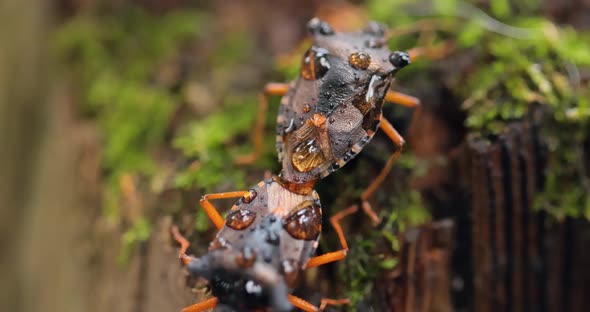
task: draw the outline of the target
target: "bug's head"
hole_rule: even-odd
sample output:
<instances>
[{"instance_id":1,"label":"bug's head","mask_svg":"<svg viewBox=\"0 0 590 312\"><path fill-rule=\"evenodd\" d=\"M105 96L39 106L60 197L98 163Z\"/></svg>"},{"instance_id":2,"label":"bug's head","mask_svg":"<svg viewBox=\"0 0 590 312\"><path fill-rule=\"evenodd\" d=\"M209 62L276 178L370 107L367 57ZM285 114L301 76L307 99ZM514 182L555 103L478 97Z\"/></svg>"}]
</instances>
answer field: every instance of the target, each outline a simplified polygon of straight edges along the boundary
<instances>
[{"instance_id":1,"label":"bug's head","mask_svg":"<svg viewBox=\"0 0 590 312\"><path fill-rule=\"evenodd\" d=\"M261 262L255 262L244 266L243 259L244 254L231 249L218 249L210 252L200 258L192 259L186 267L192 275L203 277L209 281L209 288L214 296L219 299L220 304L240 310L251 310L260 308L271 307L273 311L291 311L292 307L288 299L288 288L282 275L271 265Z\"/></svg>"},{"instance_id":2,"label":"bug's head","mask_svg":"<svg viewBox=\"0 0 590 312\"><path fill-rule=\"evenodd\" d=\"M376 22L371 22L359 32L343 33L336 32L328 23L318 18L313 18L308 22L307 29L313 40L313 45L304 58L301 75L305 78L321 79L331 71L337 71L340 76L347 77L350 81L344 81L356 84L368 84L373 76L377 76L388 82L392 80L396 72L410 64L410 57L406 52L392 51L387 47L385 35L387 28Z\"/></svg>"}]
</instances>

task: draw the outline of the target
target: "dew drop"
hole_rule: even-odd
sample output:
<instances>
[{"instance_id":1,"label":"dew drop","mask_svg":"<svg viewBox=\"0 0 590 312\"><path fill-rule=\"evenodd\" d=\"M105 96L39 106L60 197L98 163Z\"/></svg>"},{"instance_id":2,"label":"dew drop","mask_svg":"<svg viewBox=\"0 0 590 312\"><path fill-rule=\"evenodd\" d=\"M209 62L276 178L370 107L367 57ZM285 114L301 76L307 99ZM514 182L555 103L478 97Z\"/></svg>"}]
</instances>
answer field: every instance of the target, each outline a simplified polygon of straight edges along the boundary
<instances>
[{"instance_id":1,"label":"dew drop","mask_svg":"<svg viewBox=\"0 0 590 312\"><path fill-rule=\"evenodd\" d=\"M327 72L331 67L327 57L328 57L328 51L322 48L317 47L313 46L306 52L303 59L301 68L300 73L303 78L307 80L314 80L322 78Z\"/></svg>"},{"instance_id":2,"label":"dew drop","mask_svg":"<svg viewBox=\"0 0 590 312\"><path fill-rule=\"evenodd\" d=\"M256 198L257 194L257 193L254 189L250 189L247 194L246 194L242 197L242 201L247 204L250 203Z\"/></svg>"},{"instance_id":3,"label":"dew drop","mask_svg":"<svg viewBox=\"0 0 590 312\"><path fill-rule=\"evenodd\" d=\"M232 212L227 216L226 221L226 225L231 228L235 230L242 230L248 228L254 221L256 217L256 213L250 210L244 209L239 209Z\"/></svg>"},{"instance_id":4,"label":"dew drop","mask_svg":"<svg viewBox=\"0 0 590 312\"><path fill-rule=\"evenodd\" d=\"M302 208L294 212L283 221L283 228L294 238L304 240L315 240L319 235L321 231L321 211L319 207L310 205Z\"/></svg>"},{"instance_id":5,"label":"dew drop","mask_svg":"<svg viewBox=\"0 0 590 312\"><path fill-rule=\"evenodd\" d=\"M360 52L356 52L351 54L349 57L349 64L354 68L363 70L368 68L371 62L371 59L370 55L365 52L361 51Z\"/></svg>"}]
</instances>

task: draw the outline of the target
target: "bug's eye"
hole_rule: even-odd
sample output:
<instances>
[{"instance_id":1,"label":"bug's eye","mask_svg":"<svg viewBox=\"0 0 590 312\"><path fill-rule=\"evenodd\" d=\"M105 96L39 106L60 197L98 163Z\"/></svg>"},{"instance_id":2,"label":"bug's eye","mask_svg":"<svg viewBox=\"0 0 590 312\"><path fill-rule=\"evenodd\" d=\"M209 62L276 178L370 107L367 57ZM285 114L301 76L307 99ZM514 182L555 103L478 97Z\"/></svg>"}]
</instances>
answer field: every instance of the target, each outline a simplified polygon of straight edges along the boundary
<instances>
[{"instance_id":1,"label":"bug's eye","mask_svg":"<svg viewBox=\"0 0 590 312\"><path fill-rule=\"evenodd\" d=\"M334 31L330 25L326 22L316 17L314 17L308 22L307 26L309 33L313 35L317 34L326 35L333 35Z\"/></svg>"},{"instance_id":2,"label":"bug's eye","mask_svg":"<svg viewBox=\"0 0 590 312\"><path fill-rule=\"evenodd\" d=\"M395 51L390 55L389 59L392 64L395 68L394 70L396 71L410 64L411 62L410 56L407 52Z\"/></svg>"},{"instance_id":3,"label":"bug's eye","mask_svg":"<svg viewBox=\"0 0 590 312\"><path fill-rule=\"evenodd\" d=\"M368 68L371 62L371 58L369 54L365 52L361 51L360 52L356 52L352 53L349 57L349 63L353 68L357 69L361 69L363 70Z\"/></svg>"},{"instance_id":4,"label":"bug's eye","mask_svg":"<svg viewBox=\"0 0 590 312\"><path fill-rule=\"evenodd\" d=\"M322 78L327 72L331 67L331 66L328 60L328 52L324 49L316 47L312 47L305 53L303 59L301 68L300 73L303 78L307 80L314 80Z\"/></svg>"}]
</instances>

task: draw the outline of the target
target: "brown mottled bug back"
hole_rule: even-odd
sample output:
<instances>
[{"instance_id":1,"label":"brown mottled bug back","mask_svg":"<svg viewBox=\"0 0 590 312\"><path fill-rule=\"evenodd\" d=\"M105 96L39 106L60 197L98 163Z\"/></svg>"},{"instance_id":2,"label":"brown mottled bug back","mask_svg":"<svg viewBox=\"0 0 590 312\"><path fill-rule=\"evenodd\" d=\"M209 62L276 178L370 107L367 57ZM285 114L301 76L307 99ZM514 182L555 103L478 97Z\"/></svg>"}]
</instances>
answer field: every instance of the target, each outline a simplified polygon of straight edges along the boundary
<instances>
[{"instance_id":1,"label":"brown mottled bug back","mask_svg":"<svg viewBox=\"0 0 590 312\"><path fill-rule=\"evenodd\" d=\"M410 60L406 52L391 52L387 47L384 40L384 30L377 23L372 23L362 31L353 33L337 33L326 23L316 18L309 21L308 28L313 38L313 45L303 56L299 78L291 84L289 92L282 98L277 121L277 148L283 167L281 176L284 180L296 183L303 183L327 176L354 158L371 139L379 126L384 98L397 71L408 64Z\"/></svg>"},{"instance_id":2,"label":"brown mottled bug back","mask_svg":"<svg viewBox=\"0 0 590 312\"><path fill-rule=\"evenodd\" d=\"M268 179L256 185L248 194L237 201L226 218L226 222L210 246L210 251L221 249L232 249L242 253L236 259L238 267L248 268L258 261L269 264L285 276L288 286L292 288L300 270L305 268L307 261L314 255L321 231L322 215L319 199L315 191L308 195L302 195L291 192L285 188L275 179Z\"/></svg>"}]
</instances>

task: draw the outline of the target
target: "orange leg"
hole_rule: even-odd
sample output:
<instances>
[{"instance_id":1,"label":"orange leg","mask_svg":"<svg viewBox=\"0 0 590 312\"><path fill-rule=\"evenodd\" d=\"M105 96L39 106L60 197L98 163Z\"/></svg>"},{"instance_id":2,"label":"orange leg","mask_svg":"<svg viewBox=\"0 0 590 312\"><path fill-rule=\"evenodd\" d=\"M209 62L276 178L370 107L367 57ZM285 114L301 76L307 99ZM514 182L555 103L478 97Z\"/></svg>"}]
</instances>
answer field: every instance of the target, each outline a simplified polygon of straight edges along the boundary
<instances>
[{"instance_id":1,"label":"orange leg","mask_svg":"<svg viewBox=\"0 0 590 312\"><path fill-rule=\"evenodd\" d=\"M381 119L380 127L385 133L393 142L396 146L396 150L391 156L386 163L386 164L379 174L361 195L362 205L363 210L370 216L373 215L376 217L376 215L368 202L368 198L370 198L384 180L387 175L391 170L393 166L398 159L401 155L405 141L401 135L397 131L385 118Z\"/></svg>"},{"instance_id":2,"label":"orange leg","mask_svg":"<svg viewBox=\"0 0 590 312\"><path fill-rule=\"evenodd\" d=\"M174 225L171 229L171 234L172 232L173 237L181 246L179 253L179 258L185 265L189 263L191 258L186 253L187 250L190 245L189 241L179 233L178 227Z\"/></svg>"},{"instance_id":3,"label":"orange leg","mask_svg":"<svg viewBox=\"0 0 590 312\"><path fill-rule=\"evenodd\" d=\"M233 192L219 193L211 194L207 194L201 197L200 204L216 227L217 229L221 229L224 224L224 220L219 213L213 204L208 200L221 199L236 198L241 197L249 193L249 191L235 191Z\"/></svg>"},{"instance_id":4,"label":"orange leg","mask_svg":"<svg viewBox=\"0 0 590 312\"><path fill-rule=\"evenodd\" d=\"M422 112L421 101L417 98L412 96L390 90L387 93L385 97L385 101L406 107L414 108L416 109L412 117L410 124L410 129L407 131L410 133L413 127L417 126L417 122Z\"/></svg>"},{"instance_id":5,"label":"orange leg","mask_svg":"<svg viewBox=\"0 0 590 312\"><path fill-rule=\"evenodd\" d=\"M177 226L172 226L171 231L174 238L181 246L179 253L179 257L186 266L191 260L193 258L185 254L190 244L186 238L181 235L179 231ZM217 305L218 301L217 297L213 297L201 302L182 309L182 312L198 312L213 308Z\"/></svg>"},{"instance_id":6,"label":"orange leg","mask_svg":"<svg viewBox=\"0 0 590 312\"><path fill-rule=\"evenodd\" d=\"M349 304L351 300L347 299L333 299L323 298L319 308L308 302L298 297L292 295L288 295L288 300L296 307L306 312L312 312L323 311L327 305L336 305Z\"/></svg>"},{"instance_id":7,"label":"orange leg","mask_svg":"<svg viewBox=\"0 0 590 312\"><path fill-rule=\"evenodd\" d=\"M377 177L366 189L361 196L362 202L362 209L375 223L379 223L379 218L372 208L368 201L368 199L376 190L391 170L394 164L401 155L405 141L401 135L396 130L385 118L382 118L380 125L381 128L389 138L393 141L396 146L396 150L388 160L386 164ZM418 98L391 90L386 93L385 101L403 106L417 109L412 119L412 125L420 113L421 102Z\"/></svg>"},{"instance_id":8,"label":"orange leg","mask_svg":"<svg viewBox=\"0 0 590 312\"><path fill-rule=\"evenodd\" d=\"M449 40L442 43L438 45L426 48L422 47L413 48L408 51L411 61L414 61L423 58L434 60L441 59L450 54L455 48L455 43Z\"/></svg>"},{"instance_id":9,"label":"orange leg","mask_svg":"<svg viewBox=\"0 0 590 312\"><path fill-rule=\"evenodd\" d=\"M386 100L385 101L403 106L412 108L419 107L421 103L419 99L415 97L398 92L390 90L386 93L384 100Z\"/></svg>"},{"instance_id":10,"label":"orange leg","mask_svg":"<svg viewBox=\"0 0 590 312\"><path fill-rule=\"evenodd\" d=\"M349 248L344 234L342 228L340 224L340 220L349 215L358 211L358 205L354 205L339 212L330 218L330 222L335 230L338 236L341 246L341 250L327 253L322 255L311 258L307 263L306 268L316 267L322 265L333 262L341 260L345 258L348 252Z\"/></svg>"},{"instance_id":11,"label":"orange leg","mask_svg":"<svg viewBox=\"0 0 590 312\"><path fill-rule=\"evenodd\" d=\"M213 297L201 302L182 309L182 312L201 312L210 309L214 308L217 304L218 302L218 298L214 297Z\"/></svg>"},{"instance_id":12,"label":"orange leg","mask_svg":"<svg viewBox=\"0 0 590 312\"><path fill-rule=\"evenodd\" d=\"M264 133L264 129L268 107L268 97L272 95L284 96L288 91L289 85L285 83L267 83L264 88L263 93L259 95L259 110L254 128L253 127L252 138L254 147L254 151L249 154L237 157L234 161L236 164L241 165L251 164L259 157L262 150Z\"/></svg>"},{"instance_id":13,"label":"orange leg","mask_svg":"<svg viewBox=\"0 0 590 312\"><path fill-rule=\"evenodd\" d=\"M321 298L320 309L318 310L322 311L329 305L335 306L339 305L350 304L350 299L346 298L342 299L335 299L323 298L322 300Z\"/></svg>"}]
</instances>

